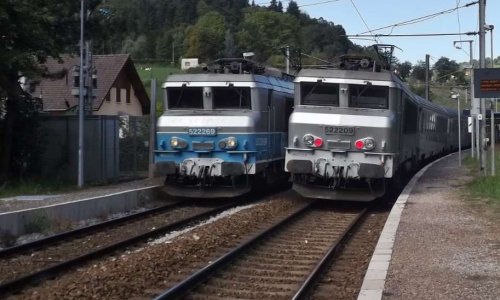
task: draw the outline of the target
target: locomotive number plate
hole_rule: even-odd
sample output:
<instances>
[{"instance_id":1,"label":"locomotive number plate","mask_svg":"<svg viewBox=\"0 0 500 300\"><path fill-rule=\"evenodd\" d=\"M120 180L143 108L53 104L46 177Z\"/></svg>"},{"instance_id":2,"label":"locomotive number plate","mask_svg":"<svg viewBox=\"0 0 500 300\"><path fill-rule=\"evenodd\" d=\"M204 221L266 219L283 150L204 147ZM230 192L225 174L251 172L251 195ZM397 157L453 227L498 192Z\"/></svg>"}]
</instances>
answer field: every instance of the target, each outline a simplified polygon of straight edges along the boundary
<instances>
[{"instance_id":1,"label":"locomotive number plate","mask_svg":"<svg viewBox=\"0 0 500 300\"><path fill-rule=\"evenodd\" d=\"M216 128L189 128L188 131L188 135L193 136L216 136L217 132Z\"/></svg>"},{"instance_id":2,"label":"locomotive number plate","mask_svg":"<svg viewBox=\"0 0 500 300\"><path fill-rule=\"evenodd\" d=\"M354 129L353 127L345 127L329 126L325 126L324 129L325 134L330 135L354 135L355 130Z\"/></svg>"}]
</instances>

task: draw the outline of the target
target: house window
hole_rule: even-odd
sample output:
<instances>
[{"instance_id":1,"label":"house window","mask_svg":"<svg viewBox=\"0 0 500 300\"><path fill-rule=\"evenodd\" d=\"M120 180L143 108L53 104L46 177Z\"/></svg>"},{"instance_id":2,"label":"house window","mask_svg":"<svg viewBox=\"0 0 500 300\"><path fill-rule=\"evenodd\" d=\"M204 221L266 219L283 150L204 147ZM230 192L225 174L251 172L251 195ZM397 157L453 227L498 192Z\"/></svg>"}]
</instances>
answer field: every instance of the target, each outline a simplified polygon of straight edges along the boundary
<instances>
[{"instance_id":1,"label":"house window","mask_svg":"<svg viewBox=\"0 0 500 300\"><path fill-rule=\"evenodd\" d=\"M109 102L110 100L110 96L109 95L105 97L105 101Z\"/></svg>"},{"instance_id":2,"label":"house window","mask_svg":"<svg viewBox=\"0 0 500 300\"><path fill-rule=\"evenodd\" d=\"M120 89L120 95L121 93L120 98L122 100L127 100L127 89L122 89L124 88Z\"/></svg>"},{"instance_id":3,"label":"house window","mask_svg":"<svg viewBox=\"0 0 500 300\"><path fill-rule=\"evenodd\" d=\"M119 89L117 87L116 96L116 102L121 102L121 94Z\"/></svg>"},{"instance_id":4,"label":"house window","mask_svg":"<svg viewBox=\"0 0 500 300\"><path fill-rule=\"evenodd\" d=\"M131 89L127 89L125 90L126 92L126 103L130 104L131 103L130 90Z\"/></svg>"},{"instance_id":5,"label":"house window","mask_svg":"<svg viewBox=\"0 0 500 300\"><path fill-rule=\"evenodd\" d=\"M185 62L185 66L186 68L191 66L190 62Z\"/></svg>"},{"instance_id":6,"label":"house window","mask_svg":"<svg viewBox=\"0 0 500 300\"><path fill-rule=\"evenodd\" d=\"M117 93L116 88L112 87L114 88L111 88L110 95L110 100L113 101L117 101L117 102L120 100L117 100Z\"/></svg>"}]
</instances>

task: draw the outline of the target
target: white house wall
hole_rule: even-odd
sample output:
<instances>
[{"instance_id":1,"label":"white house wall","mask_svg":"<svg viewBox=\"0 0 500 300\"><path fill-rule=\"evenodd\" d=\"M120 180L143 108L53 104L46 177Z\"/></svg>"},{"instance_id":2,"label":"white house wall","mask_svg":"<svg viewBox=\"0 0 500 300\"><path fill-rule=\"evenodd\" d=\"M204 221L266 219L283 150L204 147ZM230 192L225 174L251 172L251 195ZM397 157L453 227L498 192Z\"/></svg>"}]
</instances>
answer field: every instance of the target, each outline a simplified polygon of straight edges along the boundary
<instances>
[{"instance_id":1,"label":"white house wall","mask_svg":"<svg viewBox=\"0 0 500 300\"><path fill-rule=\"evenodd\" d=\"M98 111L93 114L98 115L123 115L138 116L142 116L142 109L139 101L135 94L135 90L133 88L130 84L130 103L127 103L123 96L122 89L118 90L115 86L110 90L109 97L110 101L105 100ZM120 103L116 101L116 97L118 93L122 94Z\"/></svg>"}]
</instances>

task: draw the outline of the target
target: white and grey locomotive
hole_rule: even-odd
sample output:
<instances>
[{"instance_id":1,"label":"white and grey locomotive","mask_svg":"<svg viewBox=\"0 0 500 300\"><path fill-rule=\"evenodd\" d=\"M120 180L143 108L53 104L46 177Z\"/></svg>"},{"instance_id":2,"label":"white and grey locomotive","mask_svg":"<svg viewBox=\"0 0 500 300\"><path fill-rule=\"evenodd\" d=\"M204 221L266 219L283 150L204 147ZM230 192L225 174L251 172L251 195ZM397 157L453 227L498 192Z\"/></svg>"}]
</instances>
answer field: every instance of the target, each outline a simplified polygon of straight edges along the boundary
<instances>
[{"instance_id":1,"label":"white and grey locomotive","mask_svg":"<svg viewBox=\"0 0 500 300\"><path fill-rule=\"evenodd\" d=\"M165 192L175 196L208 198L219 197L232 197L246 193L255 185L263 186L274 179L288 177L284 170L284 159L288 133L288 120L293 108L293 84L291 80L276 74L270 74L268 70L247 59L219 59L204 72L197 74L182 74L169 76L163 87L165 91L164 112L157 124L155 159L157 173L165 177Z\"/></svg>"},{"instance_id":2,"label":"white and grey locomotive","mask_svg":"<svg viewBox=\"0 0 500 300\"><path fill-rule=\"evenodd\" d=\"M458 122L457 111L442 107L424 99L415 94L391 71L380 68L375 61L368 57L344 56L341 69L302 69L295 79L295 108L290 118L289 131L289 144L286 149L285 170L292 174L294 190L305 197L335 200L360 201L371 201L385 194L388 183L411 171L424 162L438 155L458 149ZM467 141L466 124L462 124L462 141Z\"/></svg>"}]
</instances>

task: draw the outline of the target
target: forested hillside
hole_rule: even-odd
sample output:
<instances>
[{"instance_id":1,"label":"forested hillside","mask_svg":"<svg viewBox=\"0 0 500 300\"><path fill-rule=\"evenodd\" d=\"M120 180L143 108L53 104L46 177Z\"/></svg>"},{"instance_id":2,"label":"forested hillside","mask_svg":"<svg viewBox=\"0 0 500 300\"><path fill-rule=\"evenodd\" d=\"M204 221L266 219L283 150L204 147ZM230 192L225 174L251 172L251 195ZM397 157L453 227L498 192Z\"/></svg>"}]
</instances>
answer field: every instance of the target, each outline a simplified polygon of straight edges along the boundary
<instances>
[{"instance_id":1,"label":"forested hillside","mask_svg":"<svg viewBox=\"0 0 500 300\"><path fill-rule=\"evenodd\" d=\"M280 48L287 45L301 49L304 53L324 59L329 59L348 52L361 49L342 36L345 32L342 26L322 19L314 19L300 11L296 1L287 2L286 7L279 1L269 1L267 5L259 6L246 0L120 0L109 0L99 6L92 20L96 29L92 34L94 53L104 54L111 53L130 53L135 60L164 61L177 61L181 57L198 57L203 62L219 57L240 56L242 52L253 51L259 61L277 64L282 63L283 59Z\"/></svg>"}]
</instances>

